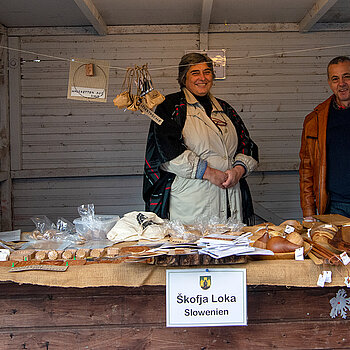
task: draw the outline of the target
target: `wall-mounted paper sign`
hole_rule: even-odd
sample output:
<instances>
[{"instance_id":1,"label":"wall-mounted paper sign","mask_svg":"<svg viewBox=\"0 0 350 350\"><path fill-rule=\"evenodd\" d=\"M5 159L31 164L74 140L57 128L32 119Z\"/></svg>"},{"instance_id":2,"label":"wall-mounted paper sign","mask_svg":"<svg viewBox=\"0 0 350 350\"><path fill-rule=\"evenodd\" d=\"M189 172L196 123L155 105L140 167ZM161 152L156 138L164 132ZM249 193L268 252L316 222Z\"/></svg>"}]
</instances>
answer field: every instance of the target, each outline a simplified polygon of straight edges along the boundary
<instances>
[{"instance_id":1,"label":"wall-mounted paper sign","mask_svg":"<svg viewBox=\"0 0 350 350\"><path fill-rule=\"evenodd\" d=\"M67 98L72 99L85 101L106 102L107 98L109 75L109 62L100 60L74 58L70 63L70 67L68 89Z\"/></svg>"},{"instance_id":2,"label":"wall-mounted paper sign","mask_svg":"<svg viewBox=\"0 0 350 350\"><path fill-rule=\"evenodd\" d=\"M215 80L226 79L226 52L225 48L220 50L186 50L185 53L189 53L194 52L205 54L212 59L214 64Z\"/></svg>"},{"instance_id":3,"label":"wall-mounted paper sign","mask_svg":"<svg viewBox=\"0 0 350 350\"><path fill-rule=\"evenodd\" d=\"M225 269L215 268L213 269L175 269L166 271L166 311L167 327L187 327L210 326L232 326L247 325L247 303L246 280L246 269L240 269L229 268Z\"/></svg>"}]
</instances>

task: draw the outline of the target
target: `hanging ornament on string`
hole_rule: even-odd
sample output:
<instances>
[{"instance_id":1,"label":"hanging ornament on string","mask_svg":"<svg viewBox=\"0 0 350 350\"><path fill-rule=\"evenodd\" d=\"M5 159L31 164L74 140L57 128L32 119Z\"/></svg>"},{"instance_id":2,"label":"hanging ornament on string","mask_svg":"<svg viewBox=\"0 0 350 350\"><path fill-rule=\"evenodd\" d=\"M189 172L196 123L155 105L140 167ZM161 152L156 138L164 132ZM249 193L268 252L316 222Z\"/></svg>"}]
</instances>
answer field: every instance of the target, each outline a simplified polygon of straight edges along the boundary
<instances>
[{"instance_id":1,"label":"hanging ornament on string","mask_svg":"<svg viewBox=\"0 0 350 350\"><path fill-rule=\"evenodd\" d=\"M154 89L152 79L148 70L147 64L141 67L135 66L134 68L128 67L124 79L122 86L122 92L116 96L113 101L115 106L121 109L135 111L139 110L142 114L146 115L159 125L163 123L163 119L153 112L152 109L164 101L164 97L158 90ZM134 93L134 83L136 91Z\"/></svg>"},{"instance_id":2,"label":"hanging ornament on string","mask_svg":"<svg viewBox=\"0 0 350 350\"><path fill-rule=\"evenodd\" d=\"M345 290L343 289L339 289L335 297L333 297L330 301L330 303L332 307L330 314L331 317L334 318L338 315L342 315L340 316L345 319L347 318L347 314L346 313L348 309L350 312L350 298L348 298Z\"/></svg>"}]
</instances>

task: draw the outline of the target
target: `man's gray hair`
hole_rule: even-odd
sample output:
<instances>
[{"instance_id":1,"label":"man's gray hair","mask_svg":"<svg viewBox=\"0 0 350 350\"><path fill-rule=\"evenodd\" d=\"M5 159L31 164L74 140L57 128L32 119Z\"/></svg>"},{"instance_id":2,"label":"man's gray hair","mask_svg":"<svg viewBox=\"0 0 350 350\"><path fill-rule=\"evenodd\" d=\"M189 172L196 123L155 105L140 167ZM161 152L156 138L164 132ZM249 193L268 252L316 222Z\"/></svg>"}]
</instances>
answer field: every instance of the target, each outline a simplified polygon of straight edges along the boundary
<instances>
[{"instance_id":1,"label":"man's gray hair","mask_svg":"<svg viewBox=\"0 0 350 350\"><path fill-rule=\"evenodd\" d=\"M334 58L333 58L329 63L327 67L327 75L329 79L329 69L330 65L334 65L340 63L346 62L350 62L350 58L347 56L338 56Z\"/></svg>"},{"instance_id":2,"label":"man's gray hair","mask_svg":"<svg viewBox=\"0 0 350 350\"><path fill-rule=\"evenodd\" d=\"M178 84L179 82L181 88L185 87L186 81L186 75L192 65L194 65L206 62L211 71L215 79L215 75L213 67L213 63L212 59L207 56L206 54L202 54L194 52L193 53L189 53L184 55L181 59L178 69Z\"/></svg>"}]
</instances>

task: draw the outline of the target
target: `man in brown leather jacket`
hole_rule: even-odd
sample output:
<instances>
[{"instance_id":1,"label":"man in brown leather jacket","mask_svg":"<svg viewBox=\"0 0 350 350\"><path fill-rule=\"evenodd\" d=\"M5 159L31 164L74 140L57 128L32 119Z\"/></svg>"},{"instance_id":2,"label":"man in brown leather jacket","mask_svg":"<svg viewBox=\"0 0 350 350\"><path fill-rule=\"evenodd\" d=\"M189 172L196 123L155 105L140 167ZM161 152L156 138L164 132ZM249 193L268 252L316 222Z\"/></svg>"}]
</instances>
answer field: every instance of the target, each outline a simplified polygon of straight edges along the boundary
<instances>
[{"instance_id":1,"label":"man in brown leather jacket","mask_svg":"<svg viewBox=\"0 0 350 350\"><path fill-rule=\"evenodd\" d=\"M301 142L300 157L301 162L299 170L300 178L300 192L301 206L305 220L313 220L312 215L330 213L339 214L350 217L350 58L345 56L339 56L330 61L327 69L328 83L334 94L319 105L305 118Z\"/></svg>"}]
</instances>

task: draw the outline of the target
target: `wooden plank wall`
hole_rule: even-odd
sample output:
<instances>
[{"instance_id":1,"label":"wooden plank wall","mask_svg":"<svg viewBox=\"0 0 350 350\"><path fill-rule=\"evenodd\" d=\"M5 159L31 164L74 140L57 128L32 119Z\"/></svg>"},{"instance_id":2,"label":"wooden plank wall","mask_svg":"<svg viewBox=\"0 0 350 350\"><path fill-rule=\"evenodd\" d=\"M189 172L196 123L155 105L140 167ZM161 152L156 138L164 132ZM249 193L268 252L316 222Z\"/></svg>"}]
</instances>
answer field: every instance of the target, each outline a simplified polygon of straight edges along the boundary
<instances>
[{"instance_id":1,"label":"wooden plank wall","mask_svg":"<svg viewBox=\"0 0 350 350\"><path fill-rule=\"evenodd\" d=\"M248 286L248 326L222 327L166 328L165 287L159 286L136 288L111 287L89 288L59 288L30 285L18 285L13 283L0 285L0 341L3 349L61 349L65 348L78 349L192 349L349 349L349 319L343 319L339 316L333 319L329 315L331 308L329 301L335 295L339 288L297 288Z\"/></svg>"},{"instance_id":2,"label":"wooden plank wall","mask_svg":"<svg viewBox=\"0 0 350 350\"><path fill-rule=\"evenodd\" d=\"M21 84L17 92L21 98L21 120L13 120L14 125L23 125L15 130L11 129L12 157L14 223L15 227L31 226L30 216L47 215L54 220L62 214L70 218L76 217L76 206L93 201L99 213L115 213L121 215L131 210L144 208L141 196L142 172L145 142L149 123L148 118L137 113L125 112L114 107L112 100L121 89L125 66L148 63L156 88L165 94L178 90L176 79L178 61L186 50L199 48L199 34L184 33L180 34L139 34L109 35L102 37L83 35L40 35L19 37L20 49L66 59L77 58L107 59L111 66L110 73L108 103L83 102L66 99L69 67L69 61L48 57L39 57L42 62L33 62L35 55L24 52L20 54L22 61L20 67ZM250 179L254 200L283 219L295 218L300 219L298 180L298 156L302 123L306 114L330 94L326 80L326 67L329 60L335 56L348 53L345 47L311 50L348 43L348 32L322 32L302 34L297 32L263 33L243 33L209 33L209 49L226 49L227 63L226 80L215 82L213 93L231 103L242 117L260 149L261 164L258 170Z\"/></svg>"},{"instance_id":3,"label":"wooden plank wall","mask_svg":"<svg viewBox=\"0 0 350 350\"><path fill-rule=\"evenodd\" d=\"M16 200L16 206L14 209L14 216L16 220L16 225L27 230L33 229L33 224L30 218L37 215L47 215L50 219L54 221L59 217L63 217L69 220L79 217L77 209L81 204L94 203L96 214L110 214L122 216L125 212L130 212L134 210L144 210L144 205L141 199L142 176L127 176L94 177L55 178L37 179L18 179L12 194Z\"/></svg>"}]
</instances>

